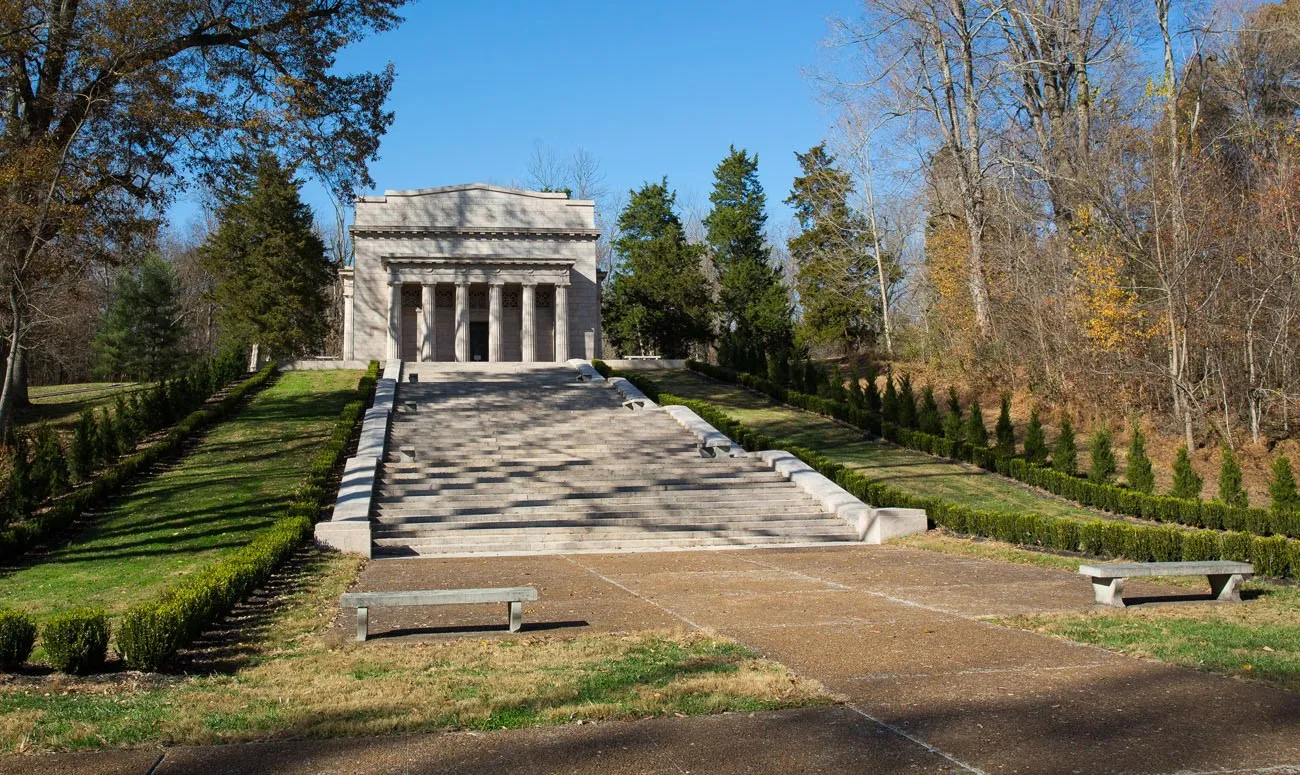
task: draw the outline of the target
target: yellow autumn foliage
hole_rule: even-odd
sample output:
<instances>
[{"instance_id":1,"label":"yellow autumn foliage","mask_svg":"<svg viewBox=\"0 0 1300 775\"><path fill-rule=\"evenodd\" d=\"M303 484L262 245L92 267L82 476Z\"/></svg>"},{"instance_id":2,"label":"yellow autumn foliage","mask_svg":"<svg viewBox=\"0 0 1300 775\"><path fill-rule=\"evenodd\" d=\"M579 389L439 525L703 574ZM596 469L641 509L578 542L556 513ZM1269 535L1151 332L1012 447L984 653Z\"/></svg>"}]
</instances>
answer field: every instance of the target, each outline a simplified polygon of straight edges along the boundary
<instances>
[{"instance_id":1,"label":"yellow autumn foliage","mask_svg":"<svg viewBox=\"0 0 1300 775\"><path fill-rule=\"evenodd\" d=\"M1085 208L1080 211L1076 225L1072 230L1071 250L1074 260L1076 281L1072 309L1085 336L1093 347L1104 352L1121 352L1149 339L1153 332L1138 296L1126 283L1123 276L1124 259L1101 232L1090 210Z\"/></svg>"}]
</instances>

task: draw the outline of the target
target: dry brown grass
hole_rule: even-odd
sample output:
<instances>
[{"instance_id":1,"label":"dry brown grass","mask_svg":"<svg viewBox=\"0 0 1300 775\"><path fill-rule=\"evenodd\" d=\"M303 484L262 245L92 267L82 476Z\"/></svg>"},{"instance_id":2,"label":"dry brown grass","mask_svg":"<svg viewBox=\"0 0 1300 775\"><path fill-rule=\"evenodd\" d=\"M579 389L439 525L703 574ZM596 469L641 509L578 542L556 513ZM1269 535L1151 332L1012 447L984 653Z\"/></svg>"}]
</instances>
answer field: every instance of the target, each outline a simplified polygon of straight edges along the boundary
<instances>
[{"instance_id":1,"label":"dry brown grass","mask_svg":"<svg viewBox=\"0 0 1300 775\"><path fill-rule=\"evenodd\" d=\"M503 639L462 638L430 641L342 643L324 636L337 609L337 597L357 574L357 560L328 554L308 576L310 583L281 598L276 618L264 630L242 667L234 671L187 677L126 674L89 679L27 676L0 682L0 751L54 750L150 744L204 744L287 737L325 737L425 731L456 728L489 729L590 720L793 707L833 701L820 684L791 675L782 665L758 658L734 642L705 633L678 630L560 637L531 636Z\"/></svg>"}]
</instances>

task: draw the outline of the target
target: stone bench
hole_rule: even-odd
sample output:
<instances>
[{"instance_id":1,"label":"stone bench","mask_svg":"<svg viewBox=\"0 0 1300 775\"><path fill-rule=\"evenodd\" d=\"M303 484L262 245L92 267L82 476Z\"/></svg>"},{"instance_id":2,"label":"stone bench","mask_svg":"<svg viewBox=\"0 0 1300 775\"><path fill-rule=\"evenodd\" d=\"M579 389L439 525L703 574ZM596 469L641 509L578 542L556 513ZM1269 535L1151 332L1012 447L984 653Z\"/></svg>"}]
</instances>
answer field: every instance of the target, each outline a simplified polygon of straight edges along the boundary
<instances>
[{"instance_id":1,"label":"stone bench","mask_svg":"<svg viewBox=\"0 0 1300 775\"><path fill-rule=\"evenodd\" d=\"M389 606L425 606L466 604L507 603L509 631L516 632L522 627L522 602L538 600L538 591L532 587L514 587L508 588L373 592L352 592L343 594L339 601L343 608L355 607L357 611L357 641L366 641L368 629L368 609L372 607Z\"/></svg>"},{"instance_id":2,"label":"stone bench","mask_svg":"<svg viewBox=\"0 0 1300 775\"><path fill-rule=\"evenodd\" d=\"M1183 576L1206 575L1217 600L1229 602L1241 602L1240 591L1243 582L1254 575L1253 566L1248 563L1229 561L1192 561L1186 562L1117 563L1080 565L1078 573L1089 578L1093 586L1096 604L1124 608L1123 593L1125 579L1133 577Z\"/></svg>"}]
</instances>

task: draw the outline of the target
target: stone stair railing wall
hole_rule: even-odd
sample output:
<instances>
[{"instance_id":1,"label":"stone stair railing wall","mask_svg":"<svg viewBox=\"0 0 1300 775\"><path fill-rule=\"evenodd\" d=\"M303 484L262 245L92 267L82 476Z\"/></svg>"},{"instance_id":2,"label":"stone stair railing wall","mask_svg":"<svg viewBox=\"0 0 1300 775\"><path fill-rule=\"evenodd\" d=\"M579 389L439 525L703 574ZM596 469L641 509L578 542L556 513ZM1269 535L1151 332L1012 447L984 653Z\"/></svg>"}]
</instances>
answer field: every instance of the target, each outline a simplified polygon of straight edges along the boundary
<instances>
[{"instance_id":1,"label":"stone stair railing wall","mask_svg":"<svg viewBox=\"0 0 1300 775\"><path fill-rule=\"evenodd\" d=\"M346 461L331 519L317 524L314 532L317 542L340 551L361 554L370 558L372 546L370 518L380 467L386 455L390 425L403 368L401 360L389 360L376 384L374 399L364 418L356 455Z\"/></svg>"}]
</instances>

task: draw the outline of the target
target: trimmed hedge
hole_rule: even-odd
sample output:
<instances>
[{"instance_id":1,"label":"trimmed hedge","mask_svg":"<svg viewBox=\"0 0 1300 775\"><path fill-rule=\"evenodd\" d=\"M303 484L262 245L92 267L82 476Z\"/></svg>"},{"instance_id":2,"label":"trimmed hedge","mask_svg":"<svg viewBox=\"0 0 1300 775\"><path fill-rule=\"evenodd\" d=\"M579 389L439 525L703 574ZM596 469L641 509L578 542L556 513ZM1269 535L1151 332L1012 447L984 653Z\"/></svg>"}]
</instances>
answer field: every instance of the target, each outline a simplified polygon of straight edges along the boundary
<instances>
[{"instance_id":1,"label":"trimmed hedge","mask_svg":"<svg viewBox=\"0 0 1300 775\"><path fill-rule=\"evenodd\" d=\"M275 375L275 364L271 363L256 374L235 387L219 403L193 411L173 427L161 438L146 448L122 459L90 480L87 484L53 503L51 507L23 521L5 527L0 533L0 560L16 557L34 545L64 530L80 515L100 508L138 474L159 462L180 452L185 441L194 434L228 417L247 396L268 384Z\"/></svg>"},{"instance_id":2,"label":"trimmed hedge","mask_svg":"<svg viewBox=\"0 0 1300 775\"><path fill-rule=\"evenodd\" d=\"M607 379L613 375L613 369L601 359L593 359L591 363L594 369L603 377L607 378Z\"/></svg>"},{"instance_id":3,"label":"trimmed hedge","mask_svg":"<svg viewBox=\"0 0 1300 775\"><path fill-rule=\"evenodd\" d=\"M283 517L241 549L163 592L159 597L134 606L124 614L117 637L117 650L132 669L156 670L163 666L181 649L258 587L312 535L314 522L331 495L330 478L344 460L378 376L379 362L371 362L368 372L358 381L359 400L348 403L340 414L328 443L314 456Z\"/></svg>"},{"instance_id":4,"label":"trimmed hedge","mask_svg":"<svg viewBox=\"0 0 1300 775\"><path fill-rule=\"evenodd\" d=\"M659 403L685 405L750 451L784 448L864 502L880 507L924 508L931 522L958 533L981 536L1016 544L1110 558L1124 558L1141 562L1220 559L1250 561L1259 575L1277 577L1300 577L1300 542L1280 536L1264 537L1241 531L1193 530L1162 525L1146 525L1117 520L1086 520L1019 512L1008 512L974 509L942 499L916 496L848 468L815 451L784 443L779 439L755 432L709 403L660 392L653 381L640 375L627 377Z\"/></svg>"},{"instance_id":5,"label":"trimmed hedge","mask_svg":"<svg viewBox=\"0 0 1300 775\"><path fill-rule=\"evenodd\" d=\"M1246 532L1259 536L1277 535L1300 539L1300 512L1271 512L1267 509L1234 507L1220 502L1183 499L1144 493L1124 486L1097 483L1030 462L1022 457L1001 456L993 449L926 433L883 421L879 415L838 402L789 390L761 377L695 361L687 360L688 367L714 379L745 386L791 406L842 421L900 446L938 456L970 463L1090 508L1152 521L1176 523L1190 527Z\"/></svg>"},{"instance_id":6,"label":"trimmed hedge","mask_svg":"<svg viewBox=\"0 0 1300 775\"><path fill-rule=\"evenodd\" d=\"M34 645L37 629L32 617L27 613L14 609L0 609L0 670L12 671L20 667L28 658Z\"/></svg>"},{"instance_id":7,"label":"trimmed hedge","mask_svg":"<svg viewBox=\"0 0 1300 775\"><path fill-rule=\"evenodd\" d=\"M107 614L101 609L85 607L80 607L52 616L41 629L41 642L50 664L61 672L83 675L101 670L106 660L110 629Z\"/></svg>"}]
</instances>

